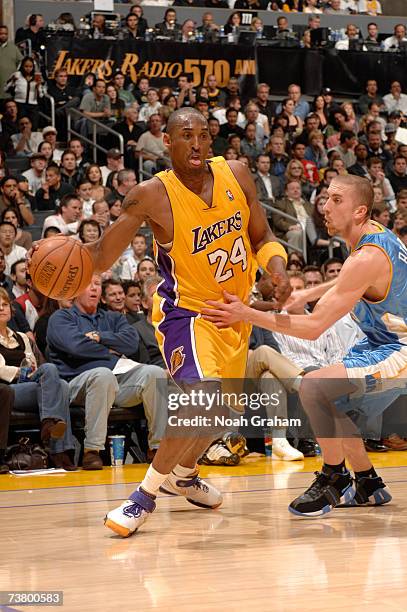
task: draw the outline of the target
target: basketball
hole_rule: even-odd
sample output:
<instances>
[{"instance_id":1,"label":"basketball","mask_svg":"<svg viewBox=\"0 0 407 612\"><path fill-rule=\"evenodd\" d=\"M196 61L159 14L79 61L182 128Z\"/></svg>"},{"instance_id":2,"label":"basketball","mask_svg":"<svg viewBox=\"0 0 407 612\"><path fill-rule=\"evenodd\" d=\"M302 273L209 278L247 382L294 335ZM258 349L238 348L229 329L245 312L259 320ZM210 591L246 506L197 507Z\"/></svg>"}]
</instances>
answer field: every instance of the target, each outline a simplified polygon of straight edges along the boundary
<instances>
[{"instance_id":1,"label":"basketball","mask_svg":"<svg viewBox=\"0 0 407 612\"><path fill-rule=\"evenodd\" d=\"M91 257L82 243L72 237L59 235L42 240L39 244L39 248L33 253L29 267L29 273L36 289L45 295L54 299L69 299L78 295L90 284L93 271L93 265Z\"/></svg>"}]
</instances>

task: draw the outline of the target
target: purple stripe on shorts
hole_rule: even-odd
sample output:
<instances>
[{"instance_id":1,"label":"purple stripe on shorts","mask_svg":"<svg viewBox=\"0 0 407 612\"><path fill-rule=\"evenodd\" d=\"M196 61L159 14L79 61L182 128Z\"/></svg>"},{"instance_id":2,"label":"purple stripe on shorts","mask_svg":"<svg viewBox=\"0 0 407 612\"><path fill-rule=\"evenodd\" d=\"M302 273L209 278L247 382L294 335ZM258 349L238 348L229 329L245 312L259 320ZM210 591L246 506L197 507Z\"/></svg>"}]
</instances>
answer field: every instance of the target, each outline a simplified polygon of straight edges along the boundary
<instances>
[{"instance_id":1,"label":"purple stripe on shorts","mask_svg":"<svg viewBox=\"0 0 407 612\"><path fill-rule=\"evenodd\" d=\"M170 304L174 306L176 298L175 286L176 282L172 274L172 260L166 251L161 246L157 244L157 263L163 280L157 288L157 292L160 297L165 299Z\"/></svg>"},{"instance_id":2,"label":"purple stripe on shorts","mask_svg":"<svg viewBox=\"0 0 407 612\"><path fill-rule=\"evenodd\" d=\"M166 362L175 381L191 382L201 379L201 370L195 359L191 327L191 322L196 316L194 312L179 308L171 308L168 304L164 304L165 319L160 324L158 329L164 335L164 343L163 345Z\"/></svg>"}]
</instances>

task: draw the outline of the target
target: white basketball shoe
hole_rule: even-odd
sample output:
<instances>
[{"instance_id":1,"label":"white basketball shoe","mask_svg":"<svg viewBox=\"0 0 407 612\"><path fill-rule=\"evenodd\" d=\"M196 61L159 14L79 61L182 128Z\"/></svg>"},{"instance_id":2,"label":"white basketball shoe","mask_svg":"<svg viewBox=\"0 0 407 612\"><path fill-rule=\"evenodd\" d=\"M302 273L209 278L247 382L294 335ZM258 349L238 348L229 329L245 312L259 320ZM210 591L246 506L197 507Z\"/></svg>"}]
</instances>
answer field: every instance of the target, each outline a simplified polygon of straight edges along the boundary
<instances>
[{"instance_id":1,"label":"white basketball shoe","mask_svg":"<svg viewBox=\"0 0 407 612\"><path fill-rule=\"evenodd\" d=\"M272 459L276 460L285 461L289 461L304 460L304 454L291 446L286 438L276 438L278 437L272 439Z\"/></svg>"},{"instance_id":2,"label":"white basketball shoe","mask_svg":"<svg viewBox=\"0 0 407 612\"><path fill-rule=\"evenodd\" d=\"M181 478L172 472L163 483L160 489L161 492L176 496L183 496L192 504L204 508L209 508L213 509L219 507L223 500L222 495L215 487L201 479L197 472L186 478Z\"/></svg>"},{"instance_id":3,"label":"white basketball shoe","mask_svg":"<svg viewBox=\"0 0 407 612\"><path fill-rule=\"evenodd\" d=\"M154 499L141 490L137 490L131 495L129 499L124 502L118 507L108 513L105 518L104 522L106 526L117 534L123 537L128 537L137 531L142 524L146 521L149 515L155 510L156 506Z\"/></svg>"}]
</instances>

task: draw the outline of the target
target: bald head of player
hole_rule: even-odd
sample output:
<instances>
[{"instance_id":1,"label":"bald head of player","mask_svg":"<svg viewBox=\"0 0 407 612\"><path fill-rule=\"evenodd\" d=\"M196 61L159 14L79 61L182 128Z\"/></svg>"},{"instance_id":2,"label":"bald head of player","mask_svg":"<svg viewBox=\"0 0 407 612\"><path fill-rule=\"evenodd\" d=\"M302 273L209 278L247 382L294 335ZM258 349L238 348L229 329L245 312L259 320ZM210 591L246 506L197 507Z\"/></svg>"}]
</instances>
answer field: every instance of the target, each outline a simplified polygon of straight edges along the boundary
<instances>
[{"instance_id":1,"label":"bald head of player","mask_svg":"<svg viewBox=\"0 0 407 612\"><path fill-rule=\"evenodd\" d=\"M348 241L351 236L369 221L373 204L373 189L369 180L364 178L353 175L337 176L332 181L328 189L329 198L324 205L323 210L328 233L332 236L336 235L341 237Z\"/></svg>"},{"instance_id":2,"label":"bald head of player","mask_svg":"<svg viewBox=\"0 0 407 612\"><path fill-rule=\"evenodd\" d=\"M207 171L205 161L207 158L209 149L211 142L208 125L204 116L198 110L191 108L181 108L170 115L167 125L167 131L164 135L164 141L170 153L174 171L178 174L182 175L201 174Z\"/></svg>"}]
</instances>

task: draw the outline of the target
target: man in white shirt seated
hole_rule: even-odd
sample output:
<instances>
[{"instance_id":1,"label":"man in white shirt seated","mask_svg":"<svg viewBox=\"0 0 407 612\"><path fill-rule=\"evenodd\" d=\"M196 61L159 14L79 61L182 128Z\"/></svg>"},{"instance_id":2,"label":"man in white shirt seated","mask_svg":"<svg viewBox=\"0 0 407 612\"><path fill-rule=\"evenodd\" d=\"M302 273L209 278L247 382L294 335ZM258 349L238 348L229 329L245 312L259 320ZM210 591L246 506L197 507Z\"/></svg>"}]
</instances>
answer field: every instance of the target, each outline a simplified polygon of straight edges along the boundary
<instances>
[{"instance_id":1,"label":"man in white shirt seated","mask_svg":"<svg viewBox=\"0 0 407 612\"><path fill-rule=\"evenodd\" d=\"M401 85L399 81L391 81L390 93L386 94L383 99L385 105L385 109L389 114L395 111L399 111L406 115L407 115L407 95L402 93L402 89Z\"/></svg>"},{"instance_id":2,"label":"man in white shirt seated","mask_svg":"<svg viewBox=\"0 0 407 612\"><path fill-rule=\"evenodd\" d=\"M335 48L339 50L349 50L350 46L350 41L359 41L359 31L356 25L352 24L348 24L346 28L346 38L335 43ZM365 45L362 46L363 51L368 51Z\"/></svg>"},{"instance_id":3,"label":"man in white shirt seated","mask_svg":"<svg viewBox=\"0 0 407 612\"><path fill-rule=\"evenodd\" d=\"M0 223L0 248L4 255L6 266L4 271L6 275L10 275L11 267L13 263L23 258L25 258L27 250L23 247L14 244L15 238L16 240L17 228L12 223L4 221Z\"/></svg>"},{"instance_id":4,"label":"man in white shirt seated","mask_svg":"<svg viewBox=\"0 0 407 612\"><path fill-rule=\"evenodd\" d=\"M45 171L47 164L47 159L43 153L34 153L30 158L31 168L22 173L27 179L29 186L29 193L34 196L37 191L41 188L43 182L45 182Z\"/></svg>"},{"instance_id":5,"label":"man in white shirt seated","mask_svg":"<svg viewBox=\"0 0 407 612\"><path fill-rule=\"evenodd\" d=\"M383 50L385 51L398 50L400 41L407 41L406 33L406 29L405 25L401 24L397 24L394 28L394 32L393 36L386 38L383 42Z\"/></svg>"},{"instance_id":6,"label":"man in white shirt seated","mask_svg":"<svg viewBox=\"0 0 407 612\"><path fill-rule=\"evenodd\" d=\"M11 142L14 154L20 157L29 157L37 151L40 144L43 140L42 132L32 132L32 123L29 117L23 116L18 120L18 125L20 132L11 136Z\"/></svg>"},{"instance_id":7,"label":"man in white shirt seated","mask_svg":"<svg viewBox=\"0 0 407 612\"><path fill-rule=\"evenodd\" d=\"M48 216L44 222L42 236L44 236L45 230L49 227L56 227L65 235L72 235L77 233L78 227L82 217L82 203L78 196L72 194L68 194L62 198L59 208L58 214Z\"/></svg>"}]
</instances>

